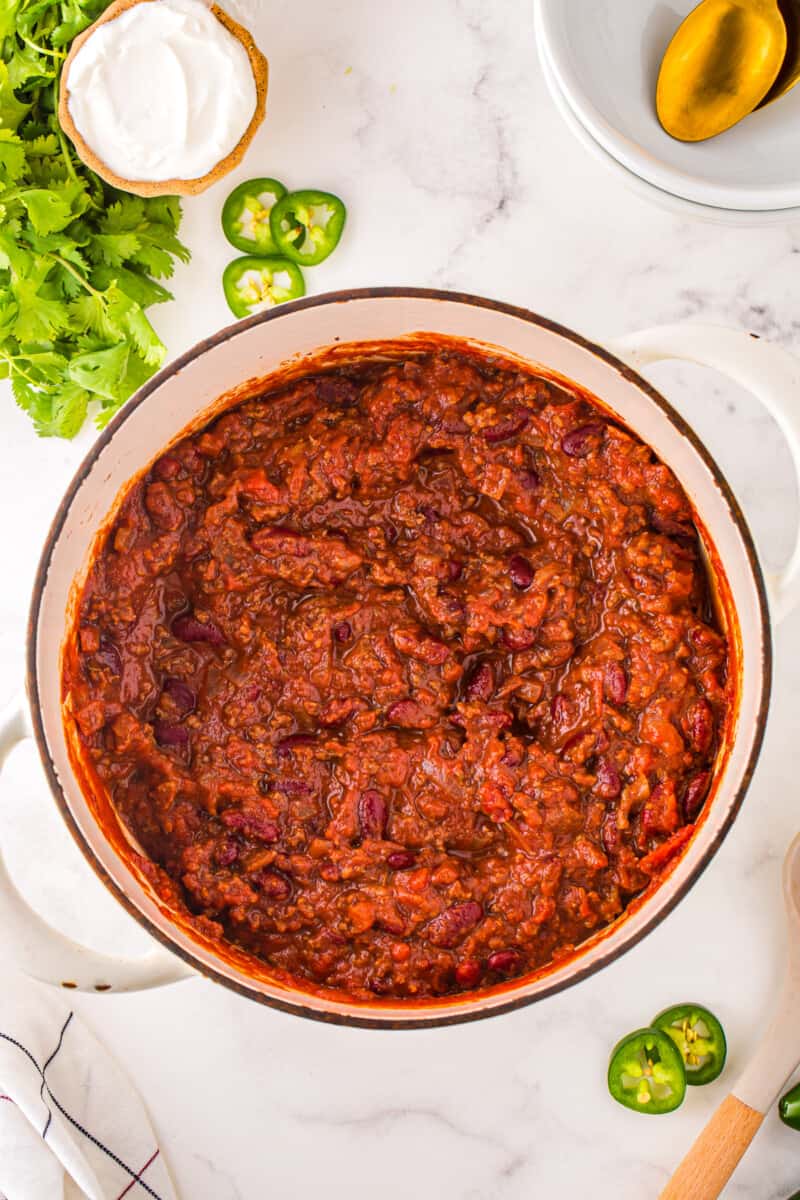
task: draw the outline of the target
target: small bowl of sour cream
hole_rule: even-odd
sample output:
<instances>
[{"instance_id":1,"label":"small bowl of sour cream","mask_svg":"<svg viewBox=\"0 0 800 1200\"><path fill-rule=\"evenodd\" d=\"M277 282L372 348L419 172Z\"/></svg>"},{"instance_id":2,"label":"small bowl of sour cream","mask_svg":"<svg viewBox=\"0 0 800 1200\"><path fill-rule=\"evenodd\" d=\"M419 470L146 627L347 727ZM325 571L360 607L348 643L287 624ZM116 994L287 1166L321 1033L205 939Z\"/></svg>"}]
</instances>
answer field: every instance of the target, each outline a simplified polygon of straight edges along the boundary
<instances>
[{"instance_id":1,"label":"small bowl of sour cream","mask_svg":"<svg viewBox=\"0 0 800 1200\"><path fill-rule=\"evenodd\" d=\"M269 67L250 34L216 5L197 0L115 0L98 20L74 41L62 73L58 119L83 161L111 185L139 195L200 193L239 163L264 117Z\"/></svg>"}]
</instances>

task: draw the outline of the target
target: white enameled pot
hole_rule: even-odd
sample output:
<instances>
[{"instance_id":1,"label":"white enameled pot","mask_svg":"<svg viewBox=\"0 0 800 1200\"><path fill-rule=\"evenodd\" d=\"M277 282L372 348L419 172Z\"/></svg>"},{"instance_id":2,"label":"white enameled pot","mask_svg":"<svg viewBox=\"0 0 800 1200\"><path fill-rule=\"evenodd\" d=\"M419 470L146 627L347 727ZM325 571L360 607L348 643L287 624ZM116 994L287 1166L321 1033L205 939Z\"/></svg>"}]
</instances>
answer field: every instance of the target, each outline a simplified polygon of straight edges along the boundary
<instances>
[{"instance_id":1,"label":"white enameled pot","mask_svg":"<svg viewBox=\"0 0 800 1200\"><path fill-rule=\"evenodd\" d=\"M413 1027L483 1017L527 1003L579 981L630 948L668 914L713 857L740 807L755 766L764 731L771 680L770 606L777 620L800 599L800 542L784 572L766 584L746 522L718 467L688 426L635 370L659 359L682 358L717 368L756 394L780 424L800 472L800 362L781 349L741 332L705 326L671 326L628 337L604 348L527 311L469 296L407 289L377 289L326 295L293 303L225 329L162 370L123 409L97 441L66 493L45 544L32 600L28 654L28 705L8 713L0 731L0 756L30 731L36 739L54 796L76 840L108 888L156 939L151 956L135 962L99 955L61 936L34 914L13 887L0 859L0 951L36 978L78 988L123 991L159 985L198 971L250 997L305 1016L372 1026ZM738 658L738 707L711 794L692 840L661 883L608 928L585 943L573 957L545 971L477 995L410 1004L382 1001L364 1004L307 992L271 977L265 968L196 938L169 913L96 818L72 768L61 708L60 656L75 583L85 571L93 544L125 485L226 393L335 347L338 354L360 353L359 344L391 343L392 348L418 349L427 336L460 338L574 382L599 398L612 414L638 434L676 474L692 501L727 612L728 632Z\"/></svg>"}]
</instances>

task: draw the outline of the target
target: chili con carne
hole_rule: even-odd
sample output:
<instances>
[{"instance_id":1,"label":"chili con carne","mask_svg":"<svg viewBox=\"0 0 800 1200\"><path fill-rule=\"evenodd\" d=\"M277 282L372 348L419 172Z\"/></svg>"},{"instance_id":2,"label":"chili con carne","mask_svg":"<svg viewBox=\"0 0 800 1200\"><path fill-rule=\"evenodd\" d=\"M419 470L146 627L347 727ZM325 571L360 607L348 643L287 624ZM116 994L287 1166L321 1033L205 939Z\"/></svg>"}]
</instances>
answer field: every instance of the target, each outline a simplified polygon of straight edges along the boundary
<instances>
[{"instance_id":1,"label":"chili con carne","mask_svg":"<svg viewBox=\"0 0 800 1200\"><path fill-rule=\"evenodd\" d=\"M64 673L65 711L74 723L81 757L144 851L141 868L204 935L236 943L291 981L357 999L429 997L502 984L562 957L617 917L680 854L708 790L729 704L726 639L715 626L704 562L688 501L672 472L588 395L491 357L445 343L435 350L325 371L271 386L170 447L129 490L87 575ZM667 1034L655 1033L667 1061L680 1054Z\"/></svg>"}]
</instances>

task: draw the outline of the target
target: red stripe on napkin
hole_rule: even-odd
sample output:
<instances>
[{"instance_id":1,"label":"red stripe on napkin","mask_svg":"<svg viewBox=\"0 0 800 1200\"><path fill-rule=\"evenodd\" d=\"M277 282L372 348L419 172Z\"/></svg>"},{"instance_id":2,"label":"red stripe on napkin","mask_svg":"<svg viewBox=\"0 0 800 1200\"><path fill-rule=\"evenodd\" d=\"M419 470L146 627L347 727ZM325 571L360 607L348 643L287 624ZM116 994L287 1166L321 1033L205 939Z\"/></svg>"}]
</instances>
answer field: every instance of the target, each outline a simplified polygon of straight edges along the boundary
<instances>
[{"instance_id":1,"label":"red stripe on napkin","mask_svg":"<svg viewBox=\"0 0 800 1200\"><path fill-rule=\"evenodd\" d=\"M122 1200L137 1183L141 1182L141 1178L145 1172L157 1157L159 1153L158 1147L153 1154L120 1194L116 1200Z\"/></svg>"}]
</instances>

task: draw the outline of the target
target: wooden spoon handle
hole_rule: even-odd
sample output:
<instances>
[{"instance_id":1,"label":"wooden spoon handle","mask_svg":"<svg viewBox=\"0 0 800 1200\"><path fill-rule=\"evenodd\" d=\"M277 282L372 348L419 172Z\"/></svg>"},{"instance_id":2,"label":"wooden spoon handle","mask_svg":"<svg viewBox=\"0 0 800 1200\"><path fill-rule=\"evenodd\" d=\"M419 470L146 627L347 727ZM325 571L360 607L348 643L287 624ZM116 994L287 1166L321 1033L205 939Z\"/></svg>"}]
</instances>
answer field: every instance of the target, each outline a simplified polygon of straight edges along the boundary
<instances>
[{"instance_id":1,"label":"wooden spoon handle","mask_svg":"<svg viewBox=\"0 0 800 1200\"><path fill-rule=\"evenodd\" d=\"M721 1103L699 1135L660 1196L660 1200L716 1200L730 1178L764 1119L764 1114L750 1107L733 1094L729 1094Z\"/></svg>"}]
</instances>

